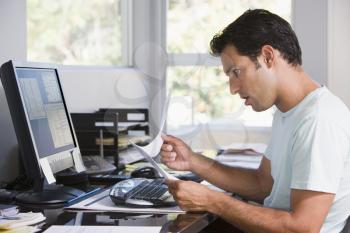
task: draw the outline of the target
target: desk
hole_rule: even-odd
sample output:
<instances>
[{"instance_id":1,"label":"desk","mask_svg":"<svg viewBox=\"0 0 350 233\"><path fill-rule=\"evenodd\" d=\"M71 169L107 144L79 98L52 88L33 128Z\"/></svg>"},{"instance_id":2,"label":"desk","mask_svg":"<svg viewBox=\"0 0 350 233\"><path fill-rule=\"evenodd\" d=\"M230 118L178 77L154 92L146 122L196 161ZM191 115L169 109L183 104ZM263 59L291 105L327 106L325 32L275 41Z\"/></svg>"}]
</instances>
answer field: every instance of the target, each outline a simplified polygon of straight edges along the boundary
<instances>
[{"instance_id":1,"label":"desk","mask_svg":"<svg viewBox=\"0 0 350 233\"><path fill-rule=\"evenodd\" d=\"M44 210L44 213L47 218L46 223L43 227L43 231L52 225L105 225L112 226L110 225L123 226L162 226L161 232L176 232L187 233L200 232L211 223L212 223L218 218L215 216L207 213L191 214L159 214L155 215L143 214L132 214L118 213L102 212L98 213L84 212L65 212L58 210Z\"/></svg>"},{"instance_id":2,"label":"desk","mask_svg":"<svg viewBox=\"0 0 350 233\"><path fill-rule=\"evenodd\" d=\"M172 232L193 233L197 232L204 233L218 233L216 232L224 233L229 232L238 233L242 233L241 231L217 217L208 213L197 213L175 214L133 214L109 212L101 212L97 213L87 212L65 212L61 210L43 210L44 214L47 218L46 224L43 227L43 231L52 225L86 225L129 226L160 226L162 227L160 232Z\"/></svg>"},{"instance_id":3,"label":"desk","mask_svg":"<svg viewBox=\"0 0 350 233\"><path fill-rule=\"evenodd\" d=\"M194 233L198 232L203 233L242 233L241 231L217 217L208 213L197 213L175 214L159 214L155 215L141 214L129 214L121 213L101 212L97 213L85 212L66 212L57 209L43 210L46 219L46 224L42 227L43 231L52 225L101 225L114 226L112 225L121 226L162 226L160 233L176 232L181 233Z\"/></svg>"}]
</instances>

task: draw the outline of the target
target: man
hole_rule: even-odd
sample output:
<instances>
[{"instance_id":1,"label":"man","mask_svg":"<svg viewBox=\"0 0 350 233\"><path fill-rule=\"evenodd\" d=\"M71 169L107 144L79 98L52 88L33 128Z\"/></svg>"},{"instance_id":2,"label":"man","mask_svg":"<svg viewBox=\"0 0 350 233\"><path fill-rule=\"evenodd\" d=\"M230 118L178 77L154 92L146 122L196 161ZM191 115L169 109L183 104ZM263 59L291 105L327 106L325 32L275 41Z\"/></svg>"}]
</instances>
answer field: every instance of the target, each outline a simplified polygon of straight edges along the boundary
<instances>
[{"instance_id":1,"label":"man","mask_svg":"<svg viewBox=\"0 0 350 233\"><path fill-rule=\"evenodd\" d=\"M224 71L229 78L231 94L239 94L242 99L256 111L264 111L275 105L277 109L274 115L271 139L258 170L251 170L228 167L195 153L181 140L172 136L165 136L161 154L163 163L174 170L189 170L221 188L238 194L248 199L263 202L263 207L243 202L219 192L211 190L200 184L188 181L168 181L169 189L181 208L188 211L206 211L216 214L246 232L340 232L343 228L350 211L350 113L346 106L326 88L313 81L301 68L301 52L297 38L290 25L280 17L265 10L257 10L247 11L211 40L212 54L220 56Z\"/></svg>"}]
</instances>

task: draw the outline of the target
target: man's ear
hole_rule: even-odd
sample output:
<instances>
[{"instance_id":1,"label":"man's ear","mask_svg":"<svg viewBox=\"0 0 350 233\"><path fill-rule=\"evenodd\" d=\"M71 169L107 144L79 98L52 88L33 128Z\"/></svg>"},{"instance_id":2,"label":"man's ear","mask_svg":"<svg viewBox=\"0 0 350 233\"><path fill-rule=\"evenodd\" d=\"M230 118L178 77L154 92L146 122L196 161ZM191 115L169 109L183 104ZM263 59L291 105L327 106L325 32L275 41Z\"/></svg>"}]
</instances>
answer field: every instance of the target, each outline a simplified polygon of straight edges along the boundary
<instances>
[{"instance_id":1,"label":"man's ear","mask_svg":"<svg viewBox=\"0 0 350 233\"><path fill-rule=\"evenodd\" d=\"M275 61L276 56L275 51L275 50L272 46L268 45L263 45L261 49L261 54L263 61L269 69L272 66Z\"/></svg>"}]
</instances>

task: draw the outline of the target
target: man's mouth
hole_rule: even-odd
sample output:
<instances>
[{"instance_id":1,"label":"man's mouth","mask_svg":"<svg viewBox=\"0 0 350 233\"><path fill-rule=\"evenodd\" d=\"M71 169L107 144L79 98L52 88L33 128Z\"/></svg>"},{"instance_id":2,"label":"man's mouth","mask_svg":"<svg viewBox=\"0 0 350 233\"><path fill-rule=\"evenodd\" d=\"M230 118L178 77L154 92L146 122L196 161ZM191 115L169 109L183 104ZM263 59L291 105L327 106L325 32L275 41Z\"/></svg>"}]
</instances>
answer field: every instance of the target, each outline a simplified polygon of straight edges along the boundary
<instances>
[{"instance_id":1,"label":"man's mouth","mask_svg":"<svg viewBox=\"0 0 350 233\"><path fill-rule=\"evenodd\" d=\"M242 99L245 100L245 104L246 106L251 105L250 101L248 100L250 100L249 97L250 96L241 96Z\"/></svg>"}]
</instances>

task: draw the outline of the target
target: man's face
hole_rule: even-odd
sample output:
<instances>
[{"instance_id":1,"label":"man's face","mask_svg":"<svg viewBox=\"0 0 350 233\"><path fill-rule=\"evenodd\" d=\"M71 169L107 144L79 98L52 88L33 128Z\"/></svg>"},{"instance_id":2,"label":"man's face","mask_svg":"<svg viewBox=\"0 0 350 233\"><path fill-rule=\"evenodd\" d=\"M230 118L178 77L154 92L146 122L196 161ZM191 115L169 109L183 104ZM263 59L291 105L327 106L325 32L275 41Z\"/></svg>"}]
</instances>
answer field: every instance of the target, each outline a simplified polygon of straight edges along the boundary
<instances>
[{"instance_id":1,"label":"man's face","mask_svg":"<svg viewBox=\"0 0 350 233\"><path fill-rule=\"evenodd\" d=\"M248 57L239 55L235 47L230 45L223 50L221 56L221 60L225 74L229 77L230 91L233 95L238 93L241 98L245 100L245 105L250 105L254 110L258 112L266 110L273 106L275 104L277 96L275 79L271 70L266 64L262 54L258 57L259 67Z\"/></svg>"}]
</instances>

